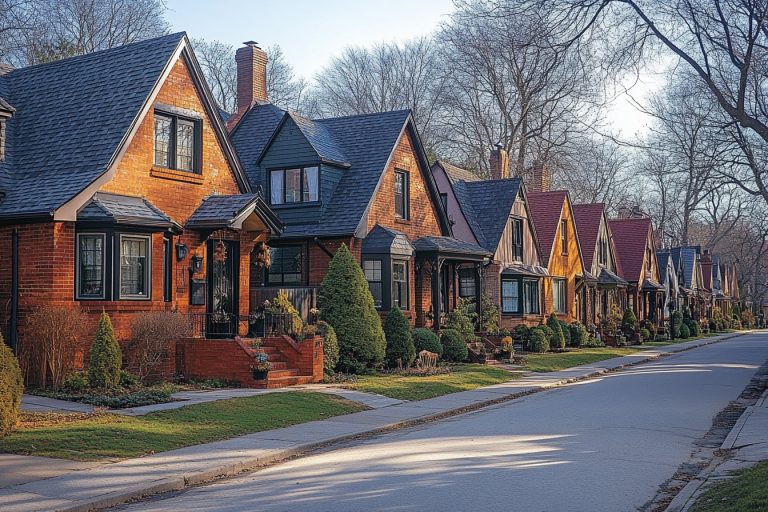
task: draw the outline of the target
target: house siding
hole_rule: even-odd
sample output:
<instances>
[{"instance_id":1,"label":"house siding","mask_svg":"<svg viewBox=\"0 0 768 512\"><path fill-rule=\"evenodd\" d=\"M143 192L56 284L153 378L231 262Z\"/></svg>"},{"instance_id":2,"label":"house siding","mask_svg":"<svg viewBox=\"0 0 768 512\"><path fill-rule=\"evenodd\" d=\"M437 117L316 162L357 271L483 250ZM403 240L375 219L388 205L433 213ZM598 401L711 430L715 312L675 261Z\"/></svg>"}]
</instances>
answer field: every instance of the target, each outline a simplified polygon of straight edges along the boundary
<instances>
[{"instance_id":1,"label":"house siding","mask_svg":"<svg viewBox=\"0 0 768 512\"><path fill-rule=\"evenodd\" d=\"M557 314L559 318L569 323L576 320L576 304L575 300L576 276L584 271L574 222L570 202L566 199L563 206L561 216L557 226L548 265L548 270L551 278L544 281L544 289L545 311L549 313L554 311L553 302L553 278L564 278L567 284L566 305L566 312L562 314ZM567 253L563 254L561 248L561 239L562 221L566 221L567 231Z\"/></svg>"}]
</instances>

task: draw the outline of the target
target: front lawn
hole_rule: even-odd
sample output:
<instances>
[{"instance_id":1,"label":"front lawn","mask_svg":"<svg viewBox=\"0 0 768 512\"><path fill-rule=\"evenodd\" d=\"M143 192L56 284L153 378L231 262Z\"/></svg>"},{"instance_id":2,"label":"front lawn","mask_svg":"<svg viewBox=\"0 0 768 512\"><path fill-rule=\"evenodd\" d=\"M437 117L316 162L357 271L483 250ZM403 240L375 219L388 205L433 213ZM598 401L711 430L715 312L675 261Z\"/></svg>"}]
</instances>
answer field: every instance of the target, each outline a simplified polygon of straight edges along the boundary
<instances>
[{"instance_id":1,"label":"front lawn","mask_svg":"<svg viewBox=\"0 0 768 512\"><path fill-rule=\"evenodd\" d=\"M421 400L508 381L520 377L503 369L474 364L452 366L450 373L430 375L402 375L387 373L360 376L353 382L343 384L344 387L365 392L375 393L402 400Z\"/></svg>"},{"instance_id":2,"label":"front lawn","mask_svg":"<svg viewBox=\"0 0 768 512\"><path fill-rule=\"evenodd\" d=\"M523 354L525 361L524 369L535 372L552 372L564 369L631 354L637 352L638 348L603 347L605 348L584 348L572 350L565 352L552 352L540 354L535 354L527 353Z\"/></svg>"},{"instance_id":3,"label":"front lawn","mask_svg":"<svg viewBox=\"0 0 768 512\"><path fill-rule=\"evenodd\" d=\"M764 461L751 468L737 472L735 477L711 487L700 496L691 508L691 512L718 512L726 510L730 512L742 512L764 510L768 510L768 461Z\"/></svg>"},{"instance_id":4,"label":"front lawn","mask_svg":"<svg viewBox=\"0 0 768 512\"><path fill-rule=\"evenodd\" d=\"M673 340L662 341L646 342L643 343L643 346L654 347L661 347L673 345L697 340L716 336L729 333L727 332L719 332L717 333L705 333L698 336L693 336L686 339L681 339L677 338Z\"/></svg>"},{"instance_id":5,"label":"front lawn","mask_svg":"<svg viewBox=\"0 0 768 512\"><path fill-rule=\"evenodd\" d=\"M179 409L157 412L138 417L127 417L106 413L84 414L57 414L23 413L21 427L0 440L0 452L80 460L92 460L136 457L183 447L216 441L250 433L269 430L364 410L363 406L333 395L305 392L286 392L260 395L187 406Z\"/></svg>"}]
</instances>

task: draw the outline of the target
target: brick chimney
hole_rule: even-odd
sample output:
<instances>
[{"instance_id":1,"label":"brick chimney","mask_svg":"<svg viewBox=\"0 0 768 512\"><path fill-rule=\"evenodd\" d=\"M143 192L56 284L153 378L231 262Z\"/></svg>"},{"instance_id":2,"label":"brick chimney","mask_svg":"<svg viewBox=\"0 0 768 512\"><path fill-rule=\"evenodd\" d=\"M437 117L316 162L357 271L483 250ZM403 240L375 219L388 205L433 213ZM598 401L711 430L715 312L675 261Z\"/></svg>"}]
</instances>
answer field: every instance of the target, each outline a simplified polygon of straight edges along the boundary
<instances>
[{"instance_id":1,"label":"brick chimney","mask_svg":"<svg viewBox=\"0 0 768 512\"><path fill-rule=\"evenodd\" d=\"M509 177L509 154L500 144L496 144L496 148L491 151L489 163L490 163L490 171L491 179L504 179Z\"/></svg>"},{"instance_id":2,"label":"brick chimney","mask_svg":"<svg viewBox=\"0 0 768 512\"><path fill-rule=\"evenodd\" d=\"M237 69L237 107L227 124L231 130L237 122L255 102L268 102L266 71L268 56L254 41L245 41L243 46L236 51L235 57Z\"/></svg>"},{"instance_id":3,"label":"brick chimney","mask_svg":"<svg viewBox=\"0 0 768 512\"><path fill-rule=\"evenodd\" d=\"M542 162L537 160L533 163L531 175L531 190L534 192L543 192L550 191L551 187L551 172L547 166Z\"/></svg>"}]
</instances>

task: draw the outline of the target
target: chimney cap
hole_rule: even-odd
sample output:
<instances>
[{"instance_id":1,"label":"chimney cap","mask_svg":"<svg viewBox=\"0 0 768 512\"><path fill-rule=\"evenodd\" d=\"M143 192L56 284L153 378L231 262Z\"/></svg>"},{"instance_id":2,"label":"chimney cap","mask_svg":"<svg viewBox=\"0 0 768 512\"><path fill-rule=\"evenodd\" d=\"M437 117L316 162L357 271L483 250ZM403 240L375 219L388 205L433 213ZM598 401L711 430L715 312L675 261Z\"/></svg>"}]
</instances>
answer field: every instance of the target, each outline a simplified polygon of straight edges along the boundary
<instances>
[{"instance_id":1,"label":"chimney cap","mask_svg":"<svg viewBox=\"0 0 768 512\"><path fill-rule=\"evenodd\" d=\"M250 47L256 48L260 48L257 42L252 40L247 41L243 42L243 45Z\"/></svg>"}]
</instances>

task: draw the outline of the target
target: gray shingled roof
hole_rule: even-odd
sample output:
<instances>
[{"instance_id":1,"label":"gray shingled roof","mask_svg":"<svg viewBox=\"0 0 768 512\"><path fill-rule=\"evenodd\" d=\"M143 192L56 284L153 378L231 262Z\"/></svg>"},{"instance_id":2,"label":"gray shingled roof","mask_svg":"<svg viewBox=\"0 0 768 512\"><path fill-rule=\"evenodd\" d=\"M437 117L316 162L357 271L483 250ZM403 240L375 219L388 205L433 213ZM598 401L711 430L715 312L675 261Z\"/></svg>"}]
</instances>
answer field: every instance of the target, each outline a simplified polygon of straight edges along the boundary
<instances>
[{"instance_id":1,"label":"gray shingled roof","mask_svg":"<svg viewBox=\"0 0 768 512\"><path fill-rule=\"evenodd\" d=\"M693 273L696 257L696 247L675 247L677 248L672 248L670 252L676 267L679 269L681 264L683 271L683 283L686 288L693 289Z\"/></svg>"},{"instance_id":2,"label":"gray shingled roof","mask_svg":"<svg viewBox=\"0 0 768 512\"><path fill-rule=\"evenodd\" d=\"M453 184L454 193L463 213L480 245L489 251L495 252L497 248L506 225L515 200L520 189L521 178L508 178L500 180L486 180L469 182L463 181L458 181Z\"/></svg>"},{"instance_id":3,"label":"gray shingled roof","mask_svg":"<svg viewBox=\"0 0 768 512\"><path fill-rule=\"evenodd\" d=\"M362 253L389 254L394 254L408 256L412 256L414 249L407 236L402 232L389 228L377 224L362 241Z\"/></svg>"},{"instance_id":4,"label":"gray shingled roof","mask_svg":"<svg viewBox=\"0 0 768 512\"><path fill-rule=\"evenodd\" d=\"M270 208L266 205L260 193L251 194L214 195L204 199L202 203L187 220L186 227L196 229L215 229L229 227L233 220L249 208L254 207L263 221L269 225L271 233L278 234L282 228L281 222Z\"/></svg>"},{"instance_id":5,"label":"gray shingled roof","mask_svg":"<svg viewBox=\"0 0 768 512\"><path fill-rule=\"evenodd\" d=\"M98 192L78 213L78 221L148 226L164 228L169 228L175 225L172 219L146 199L138 197L113 194Z\"/></svg>"},{"instance_id":6,"label":"gray shingled roof","mask_svg":"<svg viewBox=\"0 0 768 512\"><path fill-rule=\"evenodd\" d=\"M3 110L7 112L15 112L15 108L5 99L1 96L0 97L0 110Z\"/></svg>"},{"instance_id":7,"label":"gray shingled roof","mask_svg":"<svg viewBox=\"0 0 768 512\"><path fill-rule=\"evenodd\" d=\"M236 147L239 158L244 168L248 178L254 190L262 183L260 169L257 163L258 158L285 114L283 110L271 104L259 104L253 106L243 117L236 126L230 137Z\"/></svg>"},{"instance_id":8,"label":"gray shingled roof","mask_svg":"<svg viewBox=\"0 0 768 512\"><path fill-rule=\"evenodd\" d=\"M483 178L474 172L454 165L444 160L438 160L437 163L439 165L445 170L446 174L452 182L463 181L481 181Z\"/></svg>"},{"instance_id":9,"label":"gray shingled roof","mask_svg":"<svg viewBox=\"0 0 768 512\"><path fill-rule=\"evenodd\" d=\"M324 161L335 164L342 167L350 167L351 165L328 127L323 124L322 120L318 121L314 121L303 117L293 112L289 112L288 114L296 124L320 158Z\"/></svg>"},{"instance_id":10,"label":"gray shingled roof","mask_svg":"<svg viewBox=\"0 0 768 512\"><path fill-rule=\"evenodd\" d=\"M628 282L616 274L612 272L606 268L602 268L600 273L598 277L598 283L604 285L608 285L627 286Z\"/></svg>"},{"instance_id":11,"label":"gray shingled roof","mask_svg":"<svg viewBox=\"0 0 768 512\"><path fill-rule=\"evenodd\" d=\"M417 252L433 252L482 257L492 256L491 252L477 245L459 240L454 238L441 236L426 236L415 239L413 245Z\"/></svg>"},{"instance_id":12,"label":"gray shingled roof","mask_svg":"<svg viewBox=\"0 0 768 512\"><path fill-rule=\"evenodd\" d=\"M54 62L14 70L0 76L0 92L16 109L16 115L9 121L13 150L5 166L0 169L0 183L6 196L0 203L0 217L24 215L47 215L76 195L107 170L123 140L166 65L183 38L183 32Z\"/></svg>"}]
</instances>

